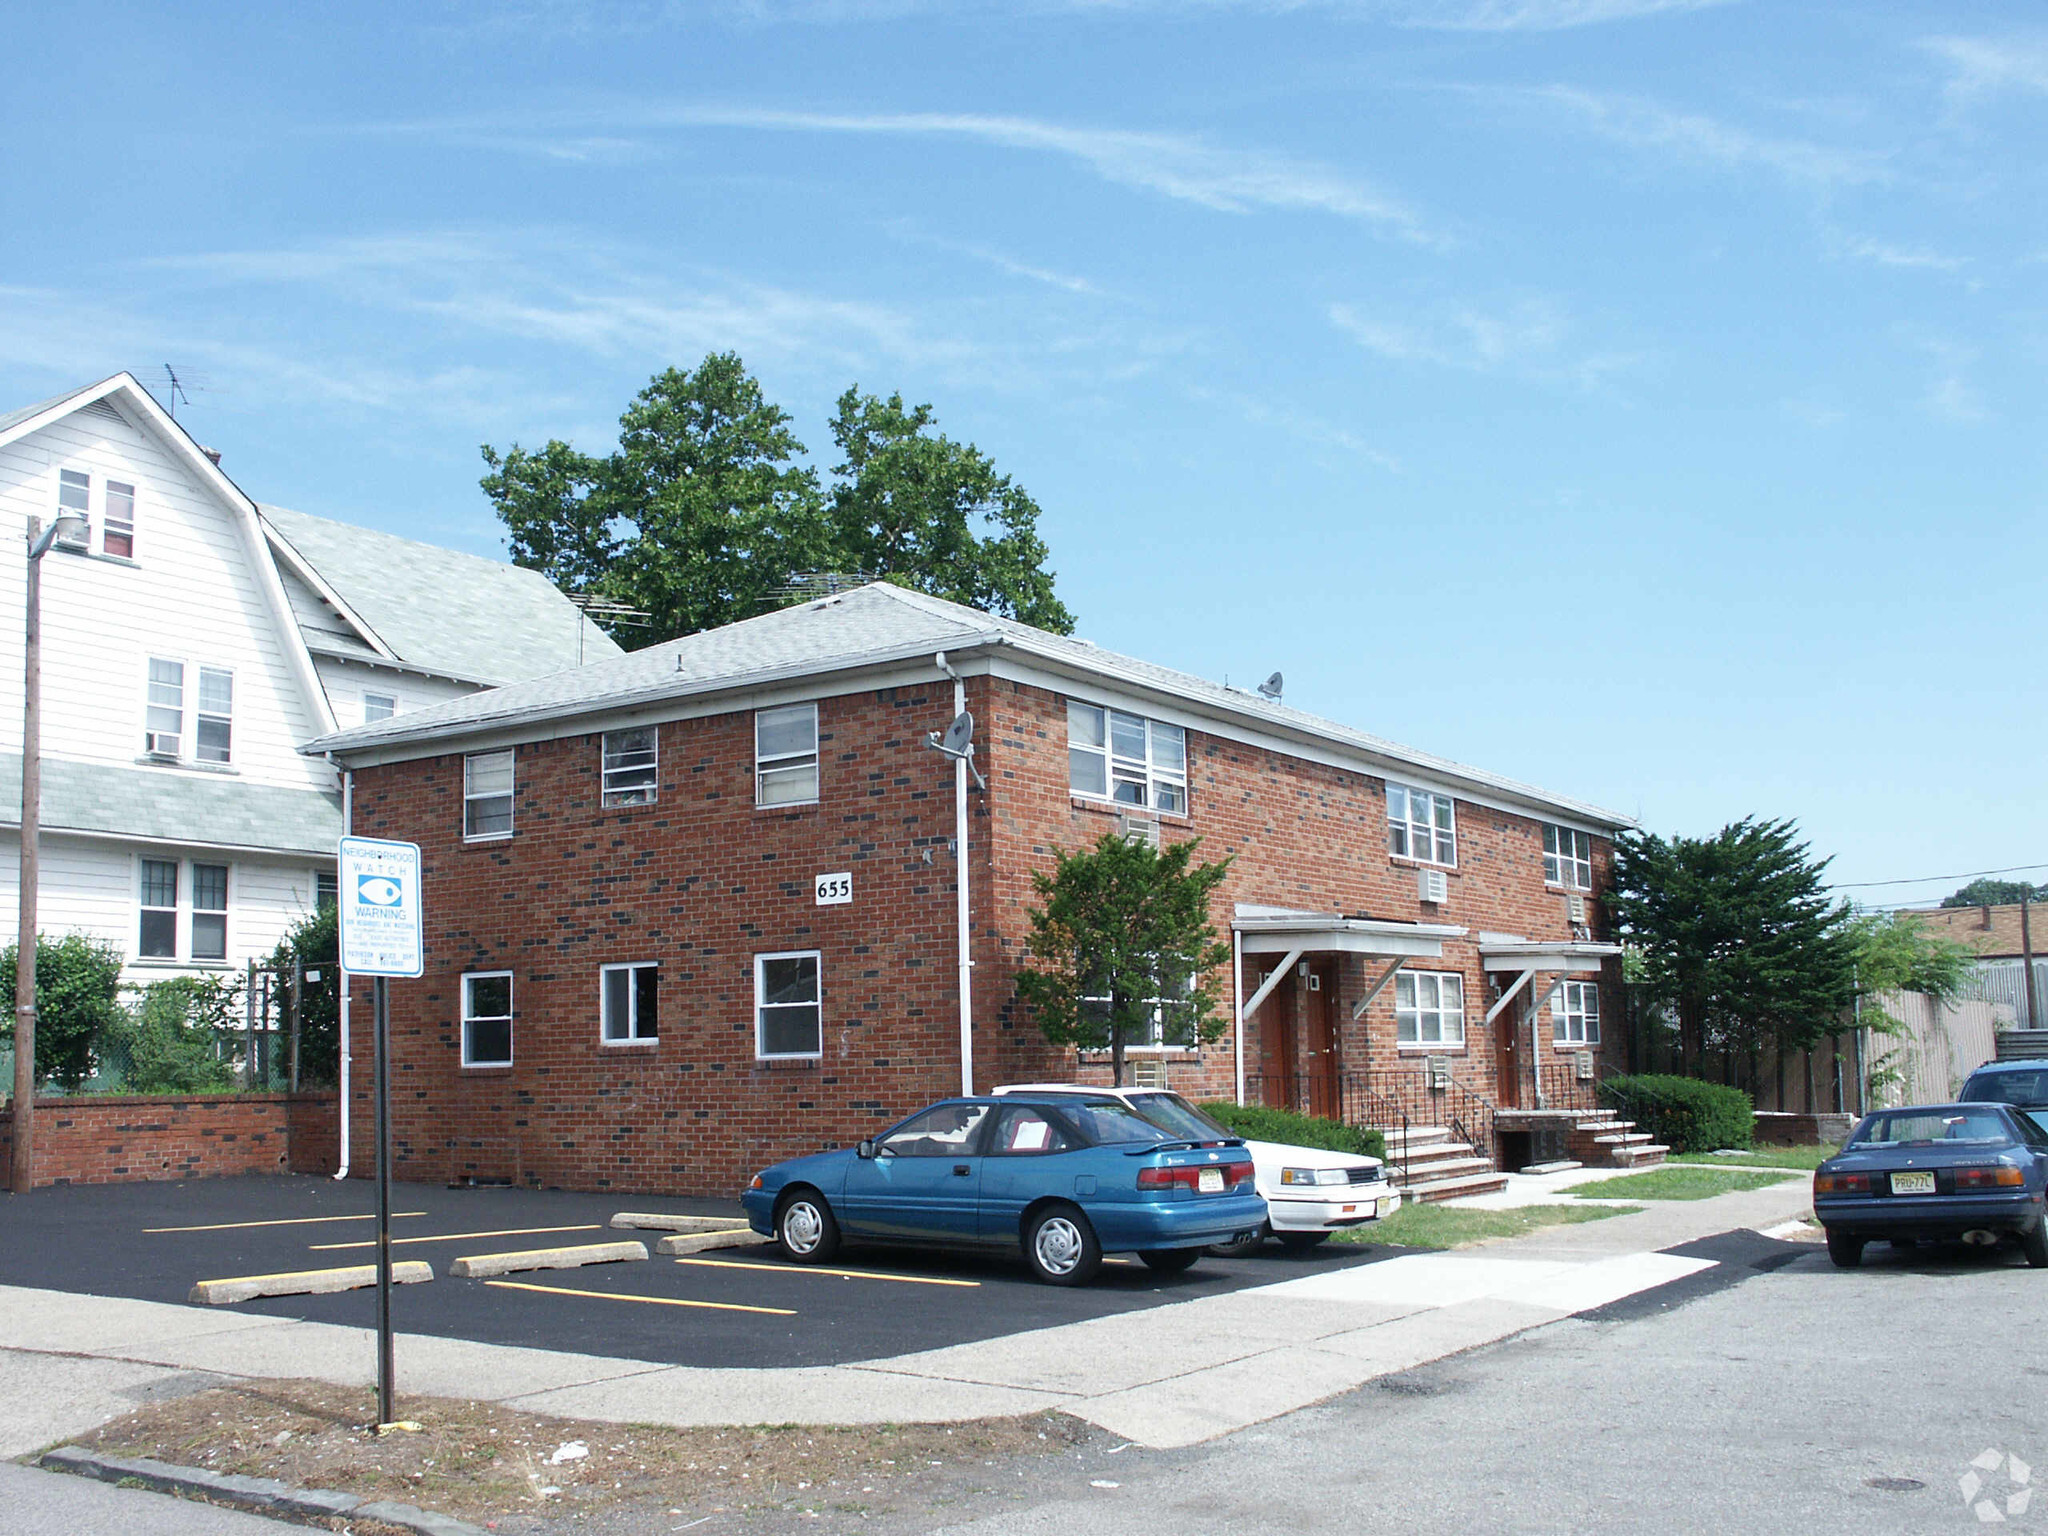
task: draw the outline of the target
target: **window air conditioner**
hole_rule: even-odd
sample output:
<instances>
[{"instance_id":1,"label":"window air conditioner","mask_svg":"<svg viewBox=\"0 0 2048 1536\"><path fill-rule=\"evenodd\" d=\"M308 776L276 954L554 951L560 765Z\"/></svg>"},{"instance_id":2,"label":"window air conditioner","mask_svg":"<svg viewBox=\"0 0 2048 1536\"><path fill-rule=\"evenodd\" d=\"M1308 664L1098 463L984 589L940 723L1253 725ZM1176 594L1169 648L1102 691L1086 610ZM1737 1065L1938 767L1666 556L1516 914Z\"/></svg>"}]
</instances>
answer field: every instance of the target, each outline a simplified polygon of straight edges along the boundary
<instances>
[{"instance_id":1,"label":"window air conditioner","mask_svg":"<svg viewBox=\"0 0 2048 1536\"><path fill-rule=\"evenodd\" d=\"M1155 1056L1130 1057L1128 1064L1133 1087L1149 1089L1164 1089L1167 1085L1164 1061Z\"/></svg>"},{"instance_id":2,"label":"window air conditioner","mask_svg":"<svg viewBox=\"0 0 2048 1536\"><path fill-rule=\"evenodd\" d=\"M1448 1056L1432 1054L1425 1057L1427 1086L1433 1091L1446 1091L1451 1085L1451 1061Z\"/></svg>"},{"instance_id":3,"label":"window air conditioner","mask_svg":"<svg viewBox=\"0 0 2048 1536\"><path fill-rule=\"evenodd\" d=\"M179 735L174 733L145 732L145 750L147 755L156 757L175 758L179 756L181 743Z\"/></svg>"},{"instance_id":4,"label":"window air conditioner","mask_svg":"<svg viewBox=\"0 0 2048 1536\"><path fill-rule=\"evenodd\" d=\"M1565 896L1566 914L1569 922L1575 924L1583 924L1587 921L1586 912L1586 901L1583 895L1574 893Z\"/></svg>"},{"instance_id":5,"label":"window air conditioner","mask_svg":"<svg viewBox=\"0 0 2048 1536\"><path fill-rule=\"evenodd\" d=\"M1576 1052L1575 1060L1576 1076L1578 1081L1585 1082L1593 1081L1595 1077L1595 1055L1589 1051Z\"/></svg>"},{"instance_id":6,"label":"window air conditioner","mask_svg":"<svg viewBox=\"0 0 2048 1536\"><path fill-rule=\"evenodd\" d=\"M1118 834L1127 843L1140 844L1156 850L1160 845L1158 821L1151 820L1120 814L1118 818Z\"/></svg>"},{"instance_id":7,"label":"window air conditioner","mask_svg":"<svg viewBox=\"0 0 2048 1536\"><path fill-rule=\"evenodd\" d=\"M1418 894L1421 902L1442 905L1447 899L1448 884L1445 870L1424 868L1418 871Z\"/></svg>"}]
</instances>

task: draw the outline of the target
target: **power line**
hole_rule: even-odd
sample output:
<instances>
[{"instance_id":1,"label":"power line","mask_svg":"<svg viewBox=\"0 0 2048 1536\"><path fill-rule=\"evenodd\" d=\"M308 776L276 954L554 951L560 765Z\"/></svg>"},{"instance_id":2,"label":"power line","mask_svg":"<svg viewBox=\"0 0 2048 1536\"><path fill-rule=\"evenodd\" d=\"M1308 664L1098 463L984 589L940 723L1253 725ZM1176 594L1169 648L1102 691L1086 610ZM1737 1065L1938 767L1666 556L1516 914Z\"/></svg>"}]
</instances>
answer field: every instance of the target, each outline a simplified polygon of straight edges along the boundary
<instances>
[{"instance_id":1,"label":"power line","mask_svg":"<svg viewBox=\"0 0 2048 1536\"><path fill-rule=\"evenodd\" d=\"M1905 879L1896 879L1862 882L1831 882L1832 888L1845 890L1899 885L1932 883L1953 880L1966 880L2004 874L2048 869L2047 863L1997 869Z\"/></svg>"}]
</instances>

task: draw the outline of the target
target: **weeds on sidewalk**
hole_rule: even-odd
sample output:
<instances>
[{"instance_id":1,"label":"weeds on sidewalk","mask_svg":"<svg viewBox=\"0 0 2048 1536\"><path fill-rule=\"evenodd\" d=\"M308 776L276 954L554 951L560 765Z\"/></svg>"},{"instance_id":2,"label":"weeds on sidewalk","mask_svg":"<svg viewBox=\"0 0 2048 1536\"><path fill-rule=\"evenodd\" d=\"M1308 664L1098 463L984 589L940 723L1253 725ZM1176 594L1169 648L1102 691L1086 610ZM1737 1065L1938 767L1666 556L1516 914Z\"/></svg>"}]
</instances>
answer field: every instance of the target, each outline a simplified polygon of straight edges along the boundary
<instances>
[{"instance_id":1,"label":"weeds on sidewalk","mask_svg":"<svg viewBox=\"0 0 2048 1536\"><path fill-rule=\"evenodd\" d=\"M1523 1235L1546 1226L1578 1223L1633 1213L1640 1208L1609 1206L1538 1205L1499 1210L1465 1208L1436 1203L1406 1204L1392 1216L1339 1235L1335 1241L1434 1250L1450 1249Z\"/></svg>"}]
</instances>

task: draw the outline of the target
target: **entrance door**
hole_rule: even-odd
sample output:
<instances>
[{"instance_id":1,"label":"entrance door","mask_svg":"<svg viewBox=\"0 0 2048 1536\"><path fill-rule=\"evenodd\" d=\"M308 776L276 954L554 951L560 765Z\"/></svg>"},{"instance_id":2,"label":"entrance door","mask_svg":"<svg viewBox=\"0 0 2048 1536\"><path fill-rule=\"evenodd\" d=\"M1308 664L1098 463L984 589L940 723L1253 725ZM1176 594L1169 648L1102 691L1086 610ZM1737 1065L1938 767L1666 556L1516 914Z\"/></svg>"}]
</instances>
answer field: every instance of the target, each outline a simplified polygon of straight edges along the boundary
<instances>
[{"instance_id":1,"label":"entrance door","mask_svg":"<svg viewBox=\"0 0 2048 1536\"><path fill-rule=\"evenodd\" d=\"M1283 976L1261 1004L1252 1022L1257 1030L1260 1101L1271 1107L1294 1108L1299 1062L1295 1030L1297 977L1291 972ZM1254 985L1263 985L1264 976L1257 978Z\"/></svg>"},{"instance_id":2,"label":"entrance door","mask_svg":"<svg viewBox=\"0 0 2048 1536\"><path fill-rule=\"evenodd\" d=\"M1328 1118L1340 1118L1338 1039L1336 1008L1337 967L1332 961L1311 962L1306 991L1302 998L1304 1103L1298 1106L1311 1114Z\"/></svg>"},{"instance_id":3,"label":"entrance door","mask_svg":"<svg viewBox=\"0 0 2048 1536\"><path fill-rule=\"evenodd\" d=\"M1501 1012L1494 1025L1494 1050L1496 1069L1496 1103L1502 1107L1521 1107L1523 1091L1522 1082L1526 1069L1524 1040L1526 997L1519 997Z\"/></svg>"}]
</instances>

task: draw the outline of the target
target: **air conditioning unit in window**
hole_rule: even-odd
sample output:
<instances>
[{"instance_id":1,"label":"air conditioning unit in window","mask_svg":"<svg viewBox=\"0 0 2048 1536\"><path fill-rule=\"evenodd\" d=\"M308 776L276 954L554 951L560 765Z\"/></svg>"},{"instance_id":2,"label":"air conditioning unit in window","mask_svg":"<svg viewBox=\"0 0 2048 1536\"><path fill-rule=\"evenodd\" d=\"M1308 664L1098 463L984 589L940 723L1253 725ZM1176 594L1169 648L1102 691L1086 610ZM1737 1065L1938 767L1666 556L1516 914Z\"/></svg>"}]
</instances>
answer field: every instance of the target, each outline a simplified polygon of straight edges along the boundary
<instances>
[{"instance_id":1,"label":"air conditioning unit in window","mask_svg":"<svg viewBox=\"0 0 2048 1536\"><path fill-rule=\"evenodd\" d=\"M1586 900L1583 895L1574 893L1566 895L1565 900L1567 920L1574 924L1584 924L1587 920L1587 911Z\"/></svg>"},{"instance_id":2,"label":"air conditioning unit in window","mask_svg":"<svg viewBox=\"0 0 2048 1536\"><path fill-rule=\"evenodd\" d=\"M1593 1081L1595 1077L1595 1055L1589 1051L1576 1052L1575 1067L1577 1080L1583 1082Z\"/></svg>"},{"instance_id":3,"label":"air conditioning unit in window","mask_svg":"<svg viewBox=\"0 0 2048 1536\"><path fill-rule=\"evenodd\" d=\"M1446 872L1440 869L1423 868L1418 871L1418 895L1422 903L1439 905L1447 901L1448 885Z\"/></svg>"},{"instance_id":4,"label":"air conditioning unit in window","mask_svg":"<svg viewBox=\"0 0 2048 1536\"><path fill-rule=\"evenodd\" d=\"M1160 846L1159 825L1157 821L1120 814L1118 818L1118 834L1127 843L1140 844L1155 849Z\"/></svg>"},{"instance_id":5,"label":"air conditioning unit in window","mask_svg":"<svg viewBox=\"0 0 2048 1536\"><path fill-rule=\"evenodd\" d=\"M145 751L148 756L173 759L179 756L181 743L179 735L174 733L145 732Z\"/></svg>"},{"instance_id":6,"label":"air conditioning unit in window","mask_svg":"<svg viewBox=\"0 0 2048 1536\"><path fill-rule=\"evenodd\" d=\"M1138 1056L1130 1058L1128 1065L1133 1087L1150 1089L1165 1089L1167 1085L1165 1066L1161 1058L1154 1056Z\"/></svg>"},{"instance_id":7,"label":"air conditioning unit in window","mask_svg":"<svg viewBox=\"0 0 2048 1536\"><path fill-rule=\"evenodd\" d=\"M1446 1091L1452 1086L1451 1061L1447 1055L1432 1054L1425 1057L1425 1078L1427 1087L1433 1091Z\"/></svg>"}]
</instances>

